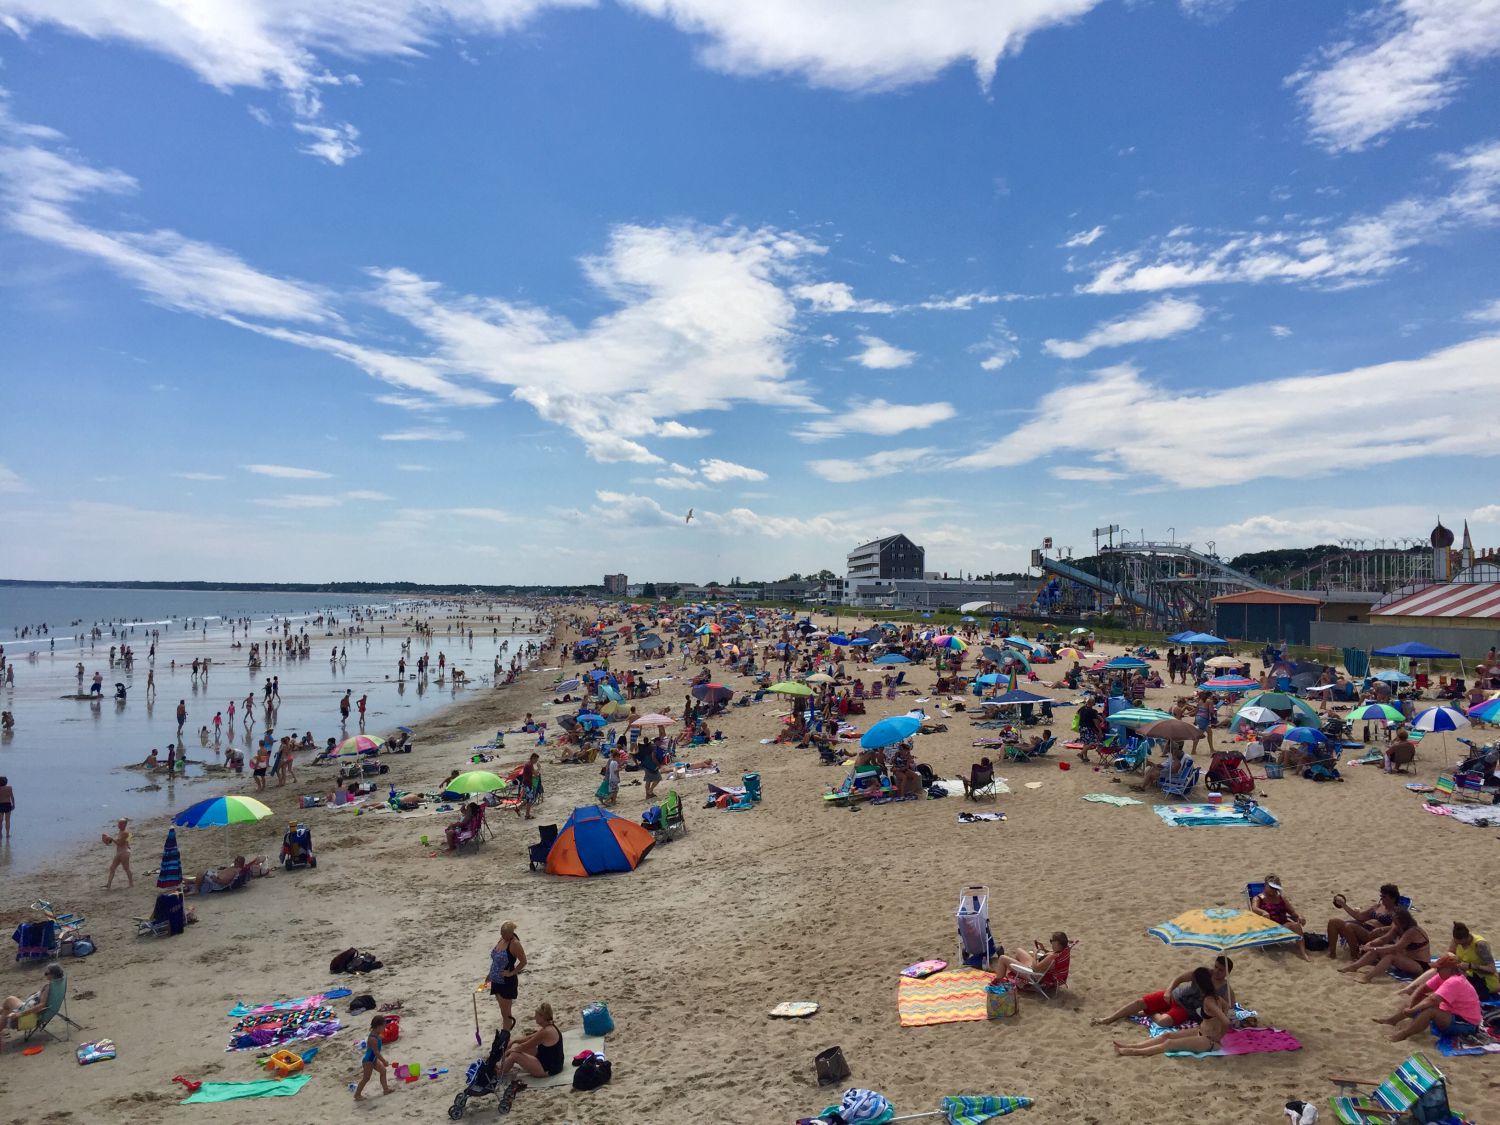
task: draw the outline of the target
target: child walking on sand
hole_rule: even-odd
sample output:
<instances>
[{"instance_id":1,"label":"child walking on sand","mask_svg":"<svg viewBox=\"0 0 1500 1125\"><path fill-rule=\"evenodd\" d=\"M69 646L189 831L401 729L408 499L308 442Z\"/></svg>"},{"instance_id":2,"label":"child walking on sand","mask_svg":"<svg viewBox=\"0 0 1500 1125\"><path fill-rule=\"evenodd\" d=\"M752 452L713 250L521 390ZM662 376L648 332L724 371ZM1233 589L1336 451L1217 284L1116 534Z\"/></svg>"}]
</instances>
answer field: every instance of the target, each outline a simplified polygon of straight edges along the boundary
<instances>
[{"instance_id":1,"label":"child walking on sand","mask_svg":"<svg viewBox=\"0 0 1500 1125\"><path fill-rule=\"evenodd\" d=\"M388 1081L387 1072L389 1065L382 1052L382 1034L386 1021L385 1015L376 1015L371 1020L369 1033L365 1041L362 1062L363 1071L361 1080L354 1090L354 1101L363 1101L363 1090L370 1079L378 1070L383 1094L394 1092Z\"/></svg>"}]
</instances>

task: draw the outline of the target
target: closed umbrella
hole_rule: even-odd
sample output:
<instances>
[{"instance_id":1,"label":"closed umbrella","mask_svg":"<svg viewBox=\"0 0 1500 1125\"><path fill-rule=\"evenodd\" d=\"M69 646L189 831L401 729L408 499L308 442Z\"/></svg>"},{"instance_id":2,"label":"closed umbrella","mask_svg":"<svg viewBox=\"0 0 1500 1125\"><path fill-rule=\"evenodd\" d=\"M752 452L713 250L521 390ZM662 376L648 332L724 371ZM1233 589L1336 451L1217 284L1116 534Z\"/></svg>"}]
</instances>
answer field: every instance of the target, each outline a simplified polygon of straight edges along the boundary
<instances>
[{"instance_id":1,"label":"closed umbrella","mask_svg":"<svg viewBox=\"0 0 1500 1125\"><path fill-rule=\"evenodd\" d=\"M180 854L176 839L175 828L168 830L158 873L157 886L159 890L170 890L179 888L183 881Z\"/></svg>"}]
</instances>

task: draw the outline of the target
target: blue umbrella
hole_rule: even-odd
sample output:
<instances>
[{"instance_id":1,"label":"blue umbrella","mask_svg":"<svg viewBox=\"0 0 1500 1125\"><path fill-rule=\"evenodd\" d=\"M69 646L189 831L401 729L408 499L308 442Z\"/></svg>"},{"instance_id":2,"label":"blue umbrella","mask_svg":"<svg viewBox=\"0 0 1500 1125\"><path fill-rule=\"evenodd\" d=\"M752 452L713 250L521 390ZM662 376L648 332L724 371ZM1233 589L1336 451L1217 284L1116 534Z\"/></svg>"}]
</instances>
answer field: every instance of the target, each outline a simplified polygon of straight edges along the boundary
<instances>
[{"instance_id":1,"label":"blue umbrella","mask_svg":"<svg viewBox=\"0 0 1500 1125\"><path fill-rule=\"evenodd\" d=\"M1223 639L1208 633L1195 633L1184 639L1185 643L1195 646L1208 646L1223 645L1228 643Z\"/></svg>"},{"instance_id":2,"label":"blue umbrella","mask_svg":"<svg viewBox=\"0 0 1500 1125\"><path fill-rule=\"evenodd\" d=\"M1439 649L1417 642L1407 642L1393 646L1374 650L1372 655L1385 656L1406 657L1420 659L1458 659L1459 653Z\"/></svg>"},{"instance_id":3,"label":"blue umbrella","mask_svg":"<svg viewBox=\"0 0 1500 1125\"><path fill-rule=\"evenodd\" d=\"M910 660L904 655L897 653L887 653L875 659L872 663L878 665L886 665L909 664Z\"/></svg>"},{"instance_id":4,"label":"blue umbrella","mask_svg":"<svg viewBox=\"0 0 1500 1125\"><path fill-rule=\"evenodd\" d=\"M1112 659L1106 663L1105 668L1117 670L1130 669L1143 669L1149 666L1146 662L1137 658L1128 656L1121 656Z\"/></svg>"},{"instance_id":5,"label":"blue umbrella","mask_svg":"<svg viewBox=\"0 0 1500 1125\"><path fill-rule=\"evenodd\" d=\"M1448 706L1435 706L1419 713L1412 724L1415 729L1433 732L1451 731L1471 725L1469 720L1462 712Z\"/></svg>"},{"instance_id":6,"label":"blue umbrella","mask_svg":"<svg viewBox=\"0 0 1500 1125\"><path fill-rule=\"evenodd\" d=\"M867 749L876 749L895 744L917 733L921 725L921 720L912 716L893 716L881 720L872 726L860 739L860 745Z\"/></svg>"},{"instance_id":7,"label":"blue umbrella","mask_svg":"<svg viewBox=\"0 0 1500 1125\"><path fill-rule=\"evenodd\" d=\"M850 644L850 638L841 633L836 633L827 638L829 643L836 646L846 646Z\"/></svg>"},{"instance_id":8,"label":"blue umbrella","mask_svg":"<svg viewBox=\"0 0 1500 1125\"><path fill-rule=\"evenodd\" d=\"M992 702L1003 704L1043 703L1051 701L1047 698L1022 689L1016 689L1005 693L998 697Z\"/></svg>"},{"instance_id":9,"label":"blue umbrella","mask_svg":"<svg viewBox=\"0 0 1500 1125\"><path fill-rule=\"evenodd\" d=\"M590 712L582 712L577 717L577 722L586 729L597 729L607 725L607 720L602 716L596 713Z\"/></svg>"},{"instance_id":10,"label":"blue umbrella","mask_svg":"<svg viewBox=\"0 0 1500 1125\"><path fill-rule=\"evenodd\" d=\"M1307 744L1316 744L1328 741L1328 736L1318 728L1300 726L1289 728L1284 735L1284 740Z\"/></svg>"},{"instance_id":11,"label":"blue umbrella","mask_svg":"<svg viewBox=\"0 0 1500 1125\"><path fill-rule=\"evenodd\" d=\"M997 673L988 673L977 677L975 682L987 686L996 684L1004 680L1008 680L1008 676L1002 676Z\"/></svg>"},{"instance_id":12,"label":"blue umbrella","mask_svg":"<svg viewBox=\"0 0 1500 1125\"><path fill-rule=\"evenodd\" d=\"M848 642L850 646L859 647L869 646L873 643L869 638L863 637L857 637Z\"/></svg>"},{"instance_id":13,"label":"blue umbrella","mask_svg":"<svg viewBox=\"0 0 1500 1125\"><path fill-rule=\"evenodd\" d=\"M1383 670L1374 674L1373 679L1395 684L1403 685L1412 683L1412 678L1409 676L1396 670Z\"/></svg>"},{"instance_id":14,"label":"blue umbrella","mask_svg":"<svg viewBox=\"0 0 1500 1125\"><path fill-rule=\"evenodd\" d=\"M593 681L598 681L606 678L609 674L608 672L600 669L593 669L588 674Z\"/></svg>"},{"instance_id":15,"label":"blue umbrella","mask_svg":"<svg viewBox=\"0 0 1500 1125\"><path fill-rule=\"evenodd\" d=\"M966 615L961 618L961 622L968 623L973 623L977 620L974 616L970 615Z\"/></svg>"}]
</instances>

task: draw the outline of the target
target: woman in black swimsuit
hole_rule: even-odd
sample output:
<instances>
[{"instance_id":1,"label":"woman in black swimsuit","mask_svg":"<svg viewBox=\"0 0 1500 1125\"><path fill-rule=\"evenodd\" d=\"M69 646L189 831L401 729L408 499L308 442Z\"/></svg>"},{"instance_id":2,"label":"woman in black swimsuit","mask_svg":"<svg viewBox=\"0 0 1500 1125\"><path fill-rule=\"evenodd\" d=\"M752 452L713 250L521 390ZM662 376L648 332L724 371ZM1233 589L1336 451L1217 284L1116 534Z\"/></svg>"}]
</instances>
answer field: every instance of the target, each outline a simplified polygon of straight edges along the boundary
<instances>
[{"instance_id":1,"label":"woman in black swimsuit","mask_svg":"<svg viewBox=\"0 0 1500 1125\"><path fill-rule=\"evenodd\" d=\"M555 1024L550 1004L542 1003L533 1016L539 1030L511 1045L501 1060L496 1074L497 1080L504 1079L511 1069L518 1066L537 1078L559 1074L564 1069L563 1035Z\"/></svg>"}]
</instances>

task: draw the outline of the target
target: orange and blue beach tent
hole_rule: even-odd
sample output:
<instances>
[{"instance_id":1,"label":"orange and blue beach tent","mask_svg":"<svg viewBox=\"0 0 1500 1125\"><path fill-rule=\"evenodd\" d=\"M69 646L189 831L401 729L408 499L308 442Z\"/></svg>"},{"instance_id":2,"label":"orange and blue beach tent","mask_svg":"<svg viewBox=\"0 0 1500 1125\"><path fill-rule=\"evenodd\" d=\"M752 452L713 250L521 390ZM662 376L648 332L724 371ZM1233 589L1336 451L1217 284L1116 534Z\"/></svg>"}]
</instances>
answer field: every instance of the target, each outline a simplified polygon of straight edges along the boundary
<instances>
[{"instance_id":1,"label":"orange and blue beach tent","mask_svg":"<svg viewBox=\"0 0 1500 1125\"><path fill-rule=\"evenodd\" d=\"M547 853L546 870L549 874L584 877L612 871L632 871L656 844L654 835L639 824L615 815L597 806L575 808Z\"/></svg>"}]
</instances>

